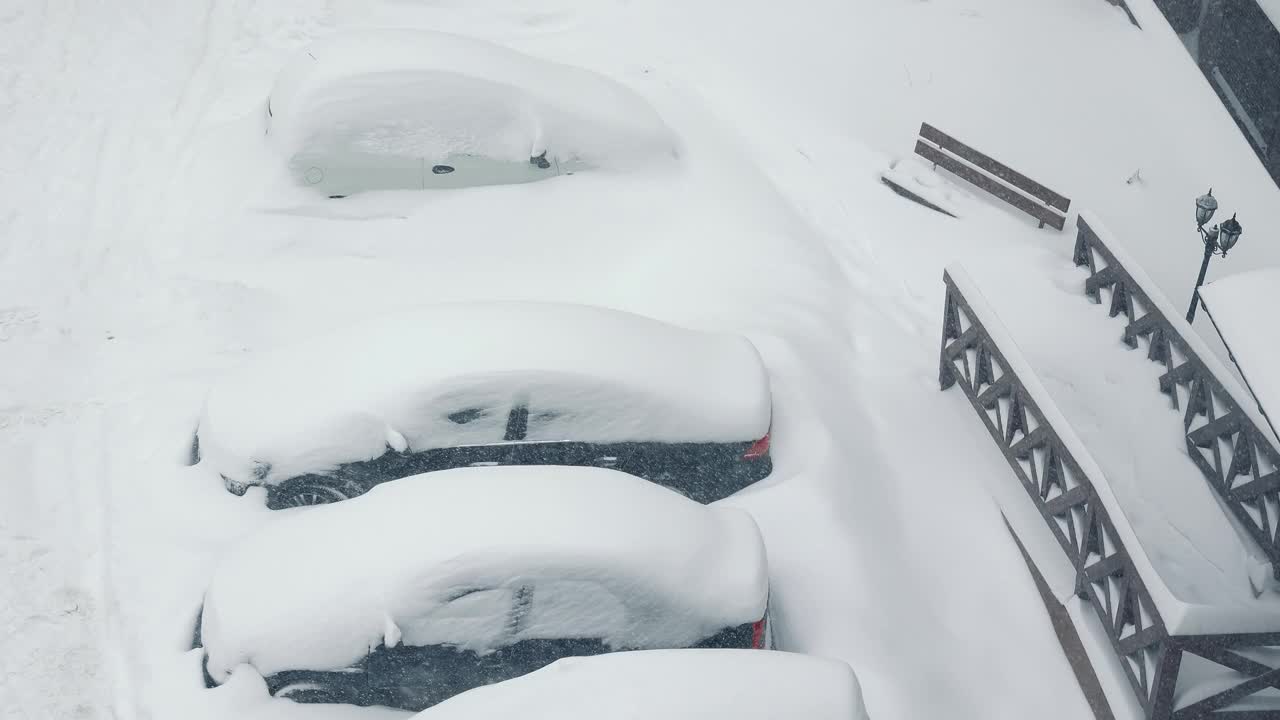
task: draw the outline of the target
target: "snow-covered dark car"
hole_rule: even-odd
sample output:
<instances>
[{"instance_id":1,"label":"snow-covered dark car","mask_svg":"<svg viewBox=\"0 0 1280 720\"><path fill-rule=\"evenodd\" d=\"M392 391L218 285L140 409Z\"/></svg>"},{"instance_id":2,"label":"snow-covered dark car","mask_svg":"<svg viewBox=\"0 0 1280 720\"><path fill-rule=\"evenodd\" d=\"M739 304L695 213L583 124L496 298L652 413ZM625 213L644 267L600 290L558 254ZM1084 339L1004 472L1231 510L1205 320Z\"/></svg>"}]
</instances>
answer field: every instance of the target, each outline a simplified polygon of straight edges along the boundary
<instances>
[{"instance_id":1,"label":"snow-covered dark car","mask_svg":"<svg viewBox=\"0 0 1280 720\"><path fill-rule=\"evenodd\" d=\"M849 665L842 661L792 653L709 650L651 650L564 659L523 677L469 691L422 712L413 720L474 720L478 718L514 718L534 720L868 720L858 679Z\"/></svg>"},{"instance_id":2,"label":"snow-covered dark car","mask_svg":"<svg viewBox=\"0 0 1280 720\"><path fill-rule=\"evenodd\" d=\"M531 182L596 167L616 167L654 156L670 156L675 152L671 133L648 104L623 86L595 73L531 57L482 40L429 31L402 29L361 29L332 33L301 49L280 71L266 104L267 132L286 156L294 181L330 197L343 197L365 191L449 188Z\"/></svg>"},{"instance_id":3,"label":"snow-covered dark car","mask_svg":"<svg viewBox=\"0 0 1280 720\"><path fill-rule=\"evenodd\" d=\"M529 673L561 658L637 649L768 648L768 567L762 538L751 516L735 508L702 505L634 476L599 468L543 467L465 468L421 475L384 485L350 502L293 510L243 540L221 559L206 593L195 640L203 648L206 685L218 686L243 664L261 674L270 693L299 701L383 705L418 711L463 691Z\"/></svg>"},{"instance_id":4,"label":"snow-covered dark car","mask_svg":"<svg viewBox=\"0 0 1280 720\"><path fill-rule=\"evenodd\" d=\"M331 502L357 496L380 483L424 472L476 465L578 465L614 468L657 482L703 503L723 498L770 474L771 400L768 375L754 346L744 336L688 330L632 314L581 305L497 302L435 305L382 318L259 358L211 388L193 447L194 460L211 464L236 495L257 484L267 488L267 505L274 509Z\"/></svg>"}]
</instances>

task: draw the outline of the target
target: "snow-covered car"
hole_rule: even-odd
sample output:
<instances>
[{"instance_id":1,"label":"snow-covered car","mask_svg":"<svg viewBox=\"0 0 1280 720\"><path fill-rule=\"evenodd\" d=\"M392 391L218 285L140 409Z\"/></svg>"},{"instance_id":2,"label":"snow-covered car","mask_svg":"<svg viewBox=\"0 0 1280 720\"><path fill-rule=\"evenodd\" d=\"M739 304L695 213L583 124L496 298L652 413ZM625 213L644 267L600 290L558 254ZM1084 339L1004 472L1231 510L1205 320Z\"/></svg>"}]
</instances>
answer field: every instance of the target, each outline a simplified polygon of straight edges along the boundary
<instances>
[{"instance_id":1,"label":"snow-covered car","mask_svg":"<svg viewBox=\"0 0 1280 720\"><path fill-rule=\"evenodd\" d=\"M858 680L848 663L792 653L731 650L651 650L564 659L525 676L465 692L415 716L414 720L476 720L480 718L515 718L529 720L868 720Z\"/></svg>"},{"instance_id":2,"label":"snow-covered car","mask_svg":"<svg viewBox=\"0 0 1280 720\"><path fill-rule=\"evenodd\" d=\"M418 711L465 690L532 672L560 658L636 649L769 647L768 574L765 550L757 525L744 510L700 504L634 476L601 468L543 467L460 468L386 484L348 502L292 511L240 542L220 560L206 593L195 638L204 649L205 681L211 687L225 682L238 666L249 665L264 678L270 693L299 701L383 705Z\"/></svg>"},{"instance_id":3,"label":"snow-covered car","mask_svg":"<svg viewBox=\"0 0 1280 720\"><path fill-rule=\"evenodd\" d=\"M615 468L671 487L703 503L723 498L770 474L771 399L768 375L754 346L742 336L685 329L633 314L589 306L548 303L487 302L434 305L384 317L261 357L212 387L193 444L193 459L211 464L234 494L254 485L266 486L269 508L319 504L355 497L380 483L429 471L477 465L583 465Z\"/></svg>"},{"instance_id":4,"label":"snow-covered car","mask_svg":"<svg viewBox=\"0 0 1280 720\"><path fill-rule=\"evenodd\" d=\"M588 71L534 58L481 40L422 30L366 29L334 33L303 48L280 72L266 104L268 132L285 151L295 181L335 198L369 190L441 188L530 182L588 168L625 166L651 157L674 156L675 148L670 131L646 102L614 81Z\"/></svg>"}]
</instances>

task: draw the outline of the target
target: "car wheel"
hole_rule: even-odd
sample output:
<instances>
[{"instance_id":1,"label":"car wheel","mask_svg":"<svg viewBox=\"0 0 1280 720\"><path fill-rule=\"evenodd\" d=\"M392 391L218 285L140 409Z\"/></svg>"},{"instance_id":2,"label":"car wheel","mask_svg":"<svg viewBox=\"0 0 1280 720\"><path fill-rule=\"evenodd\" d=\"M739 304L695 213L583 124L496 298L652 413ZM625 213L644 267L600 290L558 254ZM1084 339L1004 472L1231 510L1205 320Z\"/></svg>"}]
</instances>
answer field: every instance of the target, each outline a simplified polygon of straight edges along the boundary
<instances>
[{"instance_id":1,"label":"car wheel","mask_svg":"<svg viewBox=\"0 0 1280 720\"><path fill-rule=\"evenodd\" d=\"M336 688L315 682L299 682L289 684L277 691L274 696L300 703L341 704L350 703L348 694Z\"/></svg>"},{"instance_id":2,"label":"car wheel","mask_svg":"<svg viewBox=\"0 0 1280 720\"><path fill-rule=\"evenodd\" d=\"M307 480L276 489L270 503L272 509L281 509L328 504L349 499L364 493L364 489L354 483L341 481Z\"/></svg>"}]
</instances>

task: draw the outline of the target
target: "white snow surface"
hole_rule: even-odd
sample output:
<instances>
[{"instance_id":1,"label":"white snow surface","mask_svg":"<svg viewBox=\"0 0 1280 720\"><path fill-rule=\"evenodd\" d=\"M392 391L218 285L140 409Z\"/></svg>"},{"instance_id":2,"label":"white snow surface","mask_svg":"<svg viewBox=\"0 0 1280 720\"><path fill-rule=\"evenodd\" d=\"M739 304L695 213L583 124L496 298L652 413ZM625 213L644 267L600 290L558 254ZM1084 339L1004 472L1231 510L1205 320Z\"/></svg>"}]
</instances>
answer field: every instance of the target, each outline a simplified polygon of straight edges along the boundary
<instances>
[{"instance_id":1,"label":"white snow surface","mask_svg":"<svg viewBox=\"0 0 1280 720\"><path fill-rule=\"evenodd\" d=\"M529 675L465 692L415 716L416 720L470 720L474 718L520 717L524 720L703 720L715 718L746 720L868 720L854 670L841 661L776 651L700 650L652 650L563 659Z\"/></svg>"},{"instance_id":2,"label":"white snow surface","mask_svg":"<svg viewBox=\"0 0 1280 720\"><path fill-rule=\"evenodd\" d=\"M378 317L255 359L211 388L199 432L202 459L230 479L270 483L383 454L388 446L409 451L502 441L510 409L519 402L530 409L527 440L730 442L755 440L767 433L772 410L768 375L754 346L743 336L681 328L630 313L571 304L494 302L430 306ZM482 416L463 425L449 419L450 413L480 409Z\"/></svg>"},{"instance_id":3,"label":"white snow surface","mask_svg":"<svg viewBox=\"0 0 1280 720\"><path fill-rule=\"evenodd\" d=\"M975 202L972 195L955 182L948 180L932 167L931 163L916 155L912 154L897 160L882 173L883 177L955 217L964 217L964 208L969 204Z\"/></svg>"},{"instance_id":4,"label":"white snow surface","mask_svg":"<svg viewBox=\"0 0 1280 720\"><path fill-rule=\"evenodd\" d=\"M905 156L923 119L1099 212L1175 304L1184 307L1203 249L1191 222L1192 200L1212 185L1226 208L1247 217L1248 236L1209 276L1280 264L1280 244L1247 240L1280 236L1280 194L1152 0L1127 0L1143 30L1104 0L858 0L596 3L573 0L240 0L223 3L66 3L32 0L0 10L0 329L0 700L0 715L19 717L360 720L406 715L382 709L306 706L271 698L252 672L206 692L198 652L188 651L194 615L218 558L244 534L283 519L252 497L230 497L208 466L182 467L207 386L219 373L276 348L415 304L480 300L555 301L615 307L681 325L748 335L769 367L774 405L772 478L725 502L752 512L769 547L771 612L779 648L841 658L857 669L870 713L879 720L1078 719L1089 712L987 485L1010 480L1007 464L959 391L937 391L943 266L987 253L1070 242L983 198L959 221L894 196L879 179L892 158ZM528 185L366 195L328 203L283 182L279 149L267 134L264 101L279 70L310 41L365 27L414 28L462 34L611 78L645 99L677 139L681 159L623 172L578 173Z\"/></svg>"},{"instance_id":5,"label":"white snow surface","mask_svg":"<svg viewBox=\"0 0 1280 720\"><path fill-rule=\"evenodd\" d=\"M1280 355L1280 323L1276 323L1275 310L1280 307L1280 269L1265 268L1226 277L1205 285L1200 290L1200 294L1213 322L1231 351L1257 401L1275 424L1280 416L1280 369L1276 368ZM1264 425L1259 428L1266 434L1268 427Z\"/></svg>"},{"instance_id":6,"label":"white snow surface","mask_svg":"<svg viewBox=\"0 0 1280 720\"><path fill-rule=\"evenodd\" d=\"M1262 9L1276 29L1280 31L1280 0L1257 0L1258 4Z\"/></svg>"},{"instance_id":7,"label":"white snow surface","mask_svg":"<svg viewBox=\"0 0 1280 720\"><path fill-rule=\"evenodd\" d=\"M742 510L704 506L640 478L605 469L534 466L455 469L393 481L349 501L296 511L241 541L220 560L205 598L202 631L212 677L222 682L239 663L250 663L262 675L294 669L335 670L352 665L377 645L450 645L483 653L526 639L598 638L615 648L676 648L690 645L721 630L763 618L768 594L768 569L763 542L752 518ZM518 592L531 590L528 609L517 624L510 623Z\"/></svg>"},{"instance_id":8,"label":"white snow surface","mask_svg":"<svg viewBox=\"0 0 1280 720\"><path fill-rule=\"evenodd\" d=\"M673 135L650 105L627 88L597 73L533 57L486 41L451 34L412 29L369 28L331 33L301 49L281 71L271 93L271 132L287 151L323 152L325 147L347 148L371 154L423 158L429 163L462 153L521 163L549 149L548 158L616 168L676 154Z\"/></svg>"}]
</instances>

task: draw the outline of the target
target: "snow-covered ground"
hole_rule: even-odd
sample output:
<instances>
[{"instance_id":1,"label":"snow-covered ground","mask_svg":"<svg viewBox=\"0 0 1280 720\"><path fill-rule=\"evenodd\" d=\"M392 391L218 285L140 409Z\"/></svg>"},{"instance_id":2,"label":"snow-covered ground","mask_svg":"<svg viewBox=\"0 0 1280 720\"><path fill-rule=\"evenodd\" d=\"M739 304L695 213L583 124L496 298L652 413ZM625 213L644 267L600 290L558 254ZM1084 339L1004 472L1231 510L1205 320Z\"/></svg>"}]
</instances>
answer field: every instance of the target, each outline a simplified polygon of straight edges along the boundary
<instances>
[{"instance_id":1,"label":"snow-covered ground","mask_svg":"<svg viewBox=\"0 0 1280 720\"><path fill-rule=\"evenodd\" d=\"M0 715L27 718L399 717L381 709L299 708L246 679L205 692L189 634L212 567L226 545L272 519L255 494L234 498L206 468L182 466L206 387L216 374L255 354L415 303L469 300L546 300L602 304L690 327L746 333L763 354L774 392L774 477L728 502L753 513L768 545L776 638L780 648L846 659L858 673L872 718L1081 718L1088 712L1024 566L984 485L1009 471L960 393L936 390L943 265L998 237L1027 238L1026 221L970 197L958 221L906 202L878 181L926 119L1100 213L1177 304L1186 298L1199 255L1191 204L1209 185L1246 227L1239 247L1210 274L1279 263L1280 196L1181 47L1147 0L1130 0L1144 32L1103 0L816 0L807 4L541 0L259 0L69 4L35 0L0 10L0 368ZM334 204L278 184L283 161L264 135L263 102L280 67L305 43L338 29L367 26L419 27L473 36L614 79L645 99L679 139L680 162L628 171L585 173L529 185L353 197ZM1067 238L1042 231L1023 241L1062 244Z\"/></svg>"}]
</instances>

